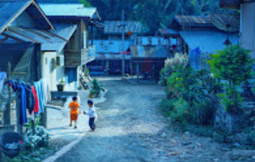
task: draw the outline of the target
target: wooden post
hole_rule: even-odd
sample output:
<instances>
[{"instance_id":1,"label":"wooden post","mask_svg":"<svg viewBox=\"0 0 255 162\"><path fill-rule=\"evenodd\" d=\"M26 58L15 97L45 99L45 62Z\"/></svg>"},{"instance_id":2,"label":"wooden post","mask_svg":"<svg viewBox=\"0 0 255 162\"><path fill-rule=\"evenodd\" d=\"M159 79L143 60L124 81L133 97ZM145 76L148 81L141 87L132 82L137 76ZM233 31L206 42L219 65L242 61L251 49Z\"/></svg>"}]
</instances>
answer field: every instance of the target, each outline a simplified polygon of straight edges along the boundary
<instances>
[{"instance_id":1,"label":"wooden post","mask_svg":"<svg viewBox=\"0 0 255 162\"><path fill-rule=\"evenodd\" d=\"M20 98L19 99L20 94L16 95L16 120L17 130L20 135L23 135L22 126L20 123L20 122L21 118L20 120L21 109L20 111L21 102L22 102ZM16 93L20 93L22 92L18 92Z\"/></svg>"},{"instance_id":2,"label":"wooden post","mask_svg":"<svg viewBox=\"0 0 255 162\"><path fill-rule=\"evenodd\" d=\"M91 27L91 43L92 47L94 43L93 44L94 39L94 35L93 30L94 32L94 26L92 22Z\"/></svg>"},{"instance_id":3,"label":"wooden post","mask_svg":"<svg viewBox=\"0 0 255 162\"><path fill-rule=\"evenodd\" d=\"M155 79L156 81L155 72L155 64L153 64L152 69L152 75L153 79Z\"/></svg>"},{"instance_id":4,"label":"wooden post","mask_svg":"<svg viewBox=\"0 0 255 162\"><path fill-rule=\"evenodd\" d=\"M109 60L106 60L106 66L105 67L107 71L106 72L107 77L109 74Z\"/></svg>"},{"instance_id":5,"label":"wooden post","mask_svg":"<svg viewBox=\"0 0 255 162\"><path fill-rule=\"evenodd\" d=\"M130 75L133 76L133 63L131 59L130 62Z\"/></svg>"},{"instance_id":6,"label":"wooden post","mask_svg":"<svg viewBox=\"0 0 255 162\"><path fill-rule=\"evenodd\" d=\"M12 96L11 92L11 88L12 87L8 86L9 96L9 100L8 98L9 102L8 100L8 105L4 113L4 125L10 125L11 123L11 103L12 101L11 94ZM8 62L7 78L9 80L10 80L11 70L11 64L12 63Z\"/></svg>"},{"instance_id":7,"label":"wooden post","mask_svg":"<svg viewBox=\"0 0 255 162\"><path fill-rule=\"evenodd\" d=\"M137 82L139 82L139 70L140 72L139 67L139 63L136 63L136 71L137 75L136 73L137 77Z\"/></svg>"},{"instance_id":8,"label":"wooden post","mask_svg":"<svg viewBox=\"0 0 255 162\"><path fill-rule=\"evenodd\" d=\"M43 127L47 128L47 106L45 106L45 108L44 113L41 113L40 116L40 125L45 126Z\"/></svg>"}]
</instances>

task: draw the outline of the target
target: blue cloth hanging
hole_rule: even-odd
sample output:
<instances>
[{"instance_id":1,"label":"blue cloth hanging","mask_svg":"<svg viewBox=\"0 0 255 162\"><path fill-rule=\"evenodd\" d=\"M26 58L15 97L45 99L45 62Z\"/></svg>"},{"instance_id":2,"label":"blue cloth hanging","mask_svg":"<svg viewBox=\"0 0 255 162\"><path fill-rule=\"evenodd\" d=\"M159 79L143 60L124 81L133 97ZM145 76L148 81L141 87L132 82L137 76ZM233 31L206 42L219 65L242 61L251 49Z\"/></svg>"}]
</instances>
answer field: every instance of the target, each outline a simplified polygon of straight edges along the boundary
<instances>
[{"instance_id":1,"label":"blue cloth hanging","mask_svg":"<svg viewBox=\"0 0 255 162\"><path fill-rule=\"evenodd\" d=\"M6 72L0 72L0 93L2 91L3 87L4 81L7 77L7 76Z\"/></svg>"}]
</instances>

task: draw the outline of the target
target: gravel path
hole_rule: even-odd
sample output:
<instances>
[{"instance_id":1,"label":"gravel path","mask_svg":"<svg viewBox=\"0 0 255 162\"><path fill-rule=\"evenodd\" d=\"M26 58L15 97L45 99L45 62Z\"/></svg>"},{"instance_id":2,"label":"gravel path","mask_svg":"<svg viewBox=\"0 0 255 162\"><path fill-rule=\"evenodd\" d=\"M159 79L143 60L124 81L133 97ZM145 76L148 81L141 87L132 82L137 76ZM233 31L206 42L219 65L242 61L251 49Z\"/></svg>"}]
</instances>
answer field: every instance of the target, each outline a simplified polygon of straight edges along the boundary
<instances>
[{"instance_id":1,"label":"gravel path","mask_svg":"<svg viewBox=\"0 0 255 162\"><path fill-rule=\"evenodd\" d=\"M193 162L198 161L227 161L227 154L230 150L223 145L211 142L210 138L203 138L194 136L187 132L183 133L177 132L169 128L169 123L160 113L159 104L164 95L164 90L155 84L135 85L119 79L101 78L100 81L108 91L106 97L107 101L103 103L96 105L96 108L98 113L97 128L96 132L88 132L81 142L69 152L56 161L61 162L69 162L73 161L78 162L118 162L155 161L159 162L180 161L189 161Z\"/></svg>"}]
</instances>

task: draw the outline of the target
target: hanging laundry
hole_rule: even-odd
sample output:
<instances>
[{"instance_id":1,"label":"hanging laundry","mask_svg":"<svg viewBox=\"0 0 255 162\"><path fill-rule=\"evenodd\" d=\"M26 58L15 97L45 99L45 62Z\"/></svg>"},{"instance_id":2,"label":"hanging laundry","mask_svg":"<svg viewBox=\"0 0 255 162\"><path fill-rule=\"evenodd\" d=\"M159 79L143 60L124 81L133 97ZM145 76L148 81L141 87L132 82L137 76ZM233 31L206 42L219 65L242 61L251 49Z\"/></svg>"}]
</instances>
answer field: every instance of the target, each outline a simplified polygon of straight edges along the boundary
<instances>
[{"instance_id":1,"label":"hanging laundry","mask_svg":"<svg viewBox=\"0 0 255 162\"><path fill-rule=\"evenodd\" d=\"M9 81L9 82L13 89L17 94L17 104L18 102L17 106L19 106L20 115L19 119L19 123L22 125L26 123L27 123L26 106L27 108L26 97L26 88L24 84L22 83L18 83L18 81L14 80L13 80Z\"/></svg>"},{"instance_id":2,"label":"hanging laundry","mask_svg":"<svg viewBox=\"0 0 255 162\"><path fill-rule=\"evenodd\" d=\"M0 72L0 93L2 91L3 87L4 81L7 77L6 72Z\"/></svg>"},{"instance_id":3,"label":"hanging laundry","mask_svg":"<svg viewBox=\"0 0 255 162\"><path fill-rule=\"evenodd\" d=\"M34 109L34 113L37 114L39 111L39 103L37 94L34 86L32 84L31 89L32 90L35 101Z\"/></svg>"},{"instance_id":4,"label":"hanging laundry","mask_svg":"<svg viewBox=\"0 0 255 162\"><path fill-rule=\"evenodd\" d=\"M27 123L26 106L27 108L26 97L26 89L25 85L21 84L20 83L21 95L21 101L22 99L21 106L21 111L22 115L21 124Z\"/></svg>"},{"instance_id":5,"label":"hanging laundry","mask_svg":"<svg viewBox=\"0 0 255 162\"><path fill-rule=\"evenodd\" d=\"M25 85L26 91L26 97L27 101L26 99L27 106L27 110L28 109L30 114L32 114L32 113L34 110L35 105L35 101L34 94L33 95L31 84L27 84Z\"/></svg>"},{"instance_id":6,"label":"hanging laundry","mask_svg":"<svg viewBox=\"0 0 255 162\"><path fill-rule=\"evenodd\" d=\"M51 94L49 88L48 82L44 79L42 81L44 93L44 104L46 105L49 100L51 100Z\"/></svg>"},{"instance_id":7,"label":"hanging laundry","mask_svg":"<svg viewBox=\"0 0 255 162\"><path fill-rule=\"evenodd\" d=\"M39 113L44 113L45 100L44 97L44 91L42 81L41 79L40 81L34 82L34 86L36 91L39 103Z\"/></svg>"}]
</instances>

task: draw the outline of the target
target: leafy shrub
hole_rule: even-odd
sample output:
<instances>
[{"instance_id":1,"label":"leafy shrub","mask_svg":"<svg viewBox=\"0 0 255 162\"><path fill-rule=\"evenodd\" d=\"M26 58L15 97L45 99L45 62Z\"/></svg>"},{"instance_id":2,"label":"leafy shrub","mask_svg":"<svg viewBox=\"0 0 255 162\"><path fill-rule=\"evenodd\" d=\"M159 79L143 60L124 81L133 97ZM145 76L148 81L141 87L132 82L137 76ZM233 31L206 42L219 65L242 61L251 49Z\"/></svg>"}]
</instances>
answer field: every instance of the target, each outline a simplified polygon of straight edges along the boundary
<instances>
[{"instance_id":1,"label":"leafy shrub","mask_svg":"<svg viewBox=\"0 0 255 162\"><path fill-rule=\"evenodd\" d=\"M174 105L173 111L170 112L170 117L172 121L179 122L181 124L185 124L189 115L190 115L189 109L189 105L188 104L184 99L180 98L179 100L175 100L174 104L173 102L173 107Z\"/></svg>"},{"instance_id":2,"label":"leafy shrub","mask_svg":"<svg viewBox=\"0 0 255 162\"><path fill-rule=\"evenodd\" d=\"M217 91L221 90L221 86L217 80L212 77L209 71L200 71L196 72L191 68L187 66L186 67L180 66L176 66L173 70L172 74L167 79L167 89L166 91L167 97L164 102L173 107L169 110L170 117L176 121L183 123L187 122L188 123L204 125L212 125L215 112L218 101L216 94Z\"/></svg>"},{"instance_id":3,"label":"leafy shrub","mask_svg":"<svg viewBox=\"0 0 255 162\"><path fill-rule=\"evenodd\" d=\"M100 85L96 79L93 79L92 84L92 89L90 91L89 97L92 97L90 98L94 97L98 97L99 96L102 89Z\"/></svg>"},{"instance_id":4,"label":"leafy shrub","mask_svg":"<svg viewBox=\"0 0 255 162\"><path fill-rule=\"evenodd\" d=\"M226 81L225 86L226 91L223 94L219 95L222 98L223 102L222 102L225 107L225 109L231 112L236 112L240 109L240 105L238 105L241 99L239 92L237 92L237 86L246 81L252 77L252 60L249 55L249 51L242 48L238 45L234 45L234 46L227 47L224 49L219 51L215 54L213 54L211 59L208 61L212 72L216 78Z\"/></svg>"},{"instance_id":5,"label":"leafy shrub","mask_svg":"<svg viewBox=\"0 0 255 162\"><path fill-rule=\"evenodd\" d=\"M90 74L90 72L88 68L86 68L84 74L86 75L84 76L89 76Z\"/></svg>"},{"instance_id":6,"label":"leafy shrub","mask_svg":"<svg viewBox=\"0 0 255 162\"><path fill-rule=\"evenodd\" d=\"M45 128L41 126L37 126L36 128L35 126L35 134L33 134L33 131L31 129L27 131L24 137L25 145L26 148L32 150L33 150L39 147L44 147L48 145L49 139L49 133Z\"/></svg>"},{"instance_id":7,"label":"leafy shrub","mask_svg":"<svg viewBox=\"0 0 255 162\"><path fill-rule=\"evenodd\" d=\"M174 71L177 66L179 66L181 68L185 68L188 64L188 58L187 56L183 54L177 53L173 58L169 58L165 60L165 64L161 71L160 72L160 79L159 84L163 86L166 86L167 81L166 81L169 76L171 76L172 72Z\"/></svg>"},{"instance_id":8,"label":"leafy shrub","mask_svg":"<svg viewBox=\"0 0 255 162\"><path fill-rule=\"evenodd\" d=\"M171 100L167 99L163 99L160 105L160 106L162 109L163 113L165 116L169 116L170 112L172 111L174 107L173 102L174 104L173 99Z\"/></svg>"}]
</instances>

